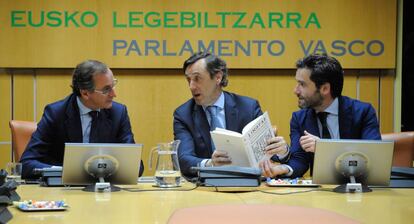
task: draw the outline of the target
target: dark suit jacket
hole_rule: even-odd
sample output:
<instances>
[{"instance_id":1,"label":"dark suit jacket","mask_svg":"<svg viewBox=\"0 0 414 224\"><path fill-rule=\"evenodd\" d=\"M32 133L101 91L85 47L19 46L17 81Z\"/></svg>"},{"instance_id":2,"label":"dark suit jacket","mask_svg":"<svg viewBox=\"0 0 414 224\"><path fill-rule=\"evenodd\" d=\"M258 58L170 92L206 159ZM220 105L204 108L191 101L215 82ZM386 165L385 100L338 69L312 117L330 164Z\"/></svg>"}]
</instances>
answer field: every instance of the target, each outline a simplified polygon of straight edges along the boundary
<instances>
[{"instance_id":1,"label":"dark suit jacket","mask_svg":"<svg viewBox=\"0 0 414 224\"><path fill-rule=\"evenodd\" d=\"M66 98L60 101L47 105L45 108L42 118L38 124L37 129L33 134L24 153L20 159L23 165L22 178L33 178L33 168L41 168L50 167L51 165L62 166L63 162L64 148L64 143L68 142L79 143L83 143L81 124L79 110L75 95L71 94ZM111 109L102 109L98 118L98 135L99 143L134 143L133 135L126 106L115 102L114 101ZM143 171L143 165L141 160L140 176Z\"/></svg>"},{"instance_id":2,"label":"dark suit jacket","mask_svg":"<svg viewBox=\"0 0 414 224\"><path fill-rule=\"evenodd\" d=\"M338 114L340 138L343 139L363 139L380 140L381 136L375 110L371 105L342 95L339 99L339 107ZM291 152L290 158L286 164L290 165L294 171L291 177L301 177L308 169L310 167L312 172L314 153L306 152L301 148L299 140L304 133L305 130L313 135L320 136L319 129L317 123L317 117L315 111L312 109L303 109L293 113L290 124L290 135L291 141L290 154Z\"/></svg>"},{"instance_id":3,"label":"dark suit jacket","mask_svg":"<svg viewBox=\"0 0 414 224\"><path fill-rule=\"evenodd\" d=\"M174 113L174 134L175 138L181 141L178 151L180 166L182 173L187 176L194 176L194 172L191 172L190 167L198 166L203 159L211 158L213 152L212 147L209 124L202 106L197 105L193 99L191 99L176 109ZM258 101L251 98L237 95L232 93L224 92L225 98L225 103L226 129L242 133L241 132L244 126L262 114L262 112Z\"/></svg>"}]
</instances>

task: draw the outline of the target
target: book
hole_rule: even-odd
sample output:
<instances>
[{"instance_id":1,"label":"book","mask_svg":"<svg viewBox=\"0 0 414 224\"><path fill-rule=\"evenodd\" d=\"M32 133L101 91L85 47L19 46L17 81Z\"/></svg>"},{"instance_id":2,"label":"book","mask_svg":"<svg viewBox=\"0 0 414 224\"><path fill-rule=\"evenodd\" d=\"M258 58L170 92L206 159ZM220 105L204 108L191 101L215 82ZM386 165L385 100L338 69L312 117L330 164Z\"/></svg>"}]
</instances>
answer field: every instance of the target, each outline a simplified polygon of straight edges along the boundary
<instances>
[{"instance_id":1,"label":"book","mask_svg":"<svg viewBox=\"0 0 414 224\"><path fill-rule=\"evenodd\" d=\"M267 145L267 140L275 136L273 128L271 124L269 116L267 112L253 120L244 127L241 133L224 129L218 128L210 132L213 141L215 145L216 149L225 151L228 153L232 160L231 166L254 167L258 167L258 163L265 155L265 148Z\"/></svg>"}]
</instances>

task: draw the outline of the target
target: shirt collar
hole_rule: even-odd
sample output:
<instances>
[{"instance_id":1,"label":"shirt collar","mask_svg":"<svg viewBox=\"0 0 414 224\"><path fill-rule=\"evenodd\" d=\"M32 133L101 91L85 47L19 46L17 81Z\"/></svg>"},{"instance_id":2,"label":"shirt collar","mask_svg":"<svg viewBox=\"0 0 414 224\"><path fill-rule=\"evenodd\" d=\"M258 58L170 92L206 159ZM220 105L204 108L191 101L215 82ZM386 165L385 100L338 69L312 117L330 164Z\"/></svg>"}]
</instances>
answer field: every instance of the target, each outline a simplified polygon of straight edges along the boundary
<instances>
[{"instance_id":1,"label":"shirt collar","mask_svg":"<svg viewBox=\"0 0 414 224\"><path fill-rule=\"evenodd\" d=\"M325 109L325 112L328 112L329 114L338 115L338 109L339 111L338 104L338 98L336 97L332 103Z\"/></svg>"},{"instance_id":2,"label":"shirt collar","mask_svg":"<svg viewBox=\"0 0 414 224\"><path fill-rule=\"evenodd\" d=\"M222 91L219 97L216 101L216 102L211 105L217 106L221 110L225 109L224 108L225 100L224 92ZM208 106L203 106L203 109L206 110L206 107Z\"/></svg>"},{"instance_id":3,"label":"shirt collar","mask_svg":"<svg viewBox=\"0 0 414 224\"><path fill-rule=\"evenodd\" d=\"M84 115L89 113L89 112L93 110L89 108L84 105L78 96L77 97L77 104L79 109L80 115ZM96 110L99 111L101 110Z\"/></svg>"}]
</instances>

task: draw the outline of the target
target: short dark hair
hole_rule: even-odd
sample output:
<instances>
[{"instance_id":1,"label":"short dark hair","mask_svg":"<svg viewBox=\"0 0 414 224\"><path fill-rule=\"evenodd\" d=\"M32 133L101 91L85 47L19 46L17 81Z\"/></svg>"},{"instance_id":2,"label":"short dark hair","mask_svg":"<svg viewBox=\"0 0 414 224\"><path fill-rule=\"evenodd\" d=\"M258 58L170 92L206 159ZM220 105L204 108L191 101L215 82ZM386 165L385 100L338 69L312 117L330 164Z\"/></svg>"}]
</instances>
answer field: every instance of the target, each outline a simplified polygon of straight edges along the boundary
<instances>
[{"instance_id":1,"label":"short dark hair","mask_svg":"<svg viewBox=\"0 0 414 224\"><path fill-rule=\"evenodd\" d=\"M338 60L333 57L328 56L325 54L312 54L297 61L296 66L298 69L305 68L311 70L310 78L315 84L318 90L324 83L329 83L331 90L331 94L333 98L341 96L343 87L344 76L344 72L341 65Z\"/></svg>"},{"instance_id":2,"label":"short dark hair","mask_svg":"<svg viewBox=\"0 0 414 224\"><path fill-rule=\"evenodd\" d=\"M95 85L93 80L93 76L97 74L103 74L107 72L108 70L108 66L103 63L99 61L95 60L87 60L77 65L73 72L72 83L72 90L75 95L80 96L80 90L87 90L92 91L95 89Z\"/></svg>"},{"instance_id":3,"label":"short dark hair","mask_svg":"<svg viewBox=\"0 0 414 224\"><path fill-rule=\"evenodd\" d=\"M206 69L209 73L210 74L210 78L213 79L216 74L221 71L223 74L222 81L221 79L220 85L225 88L228 84L228 71L227 66L225 61L213 54L209 52L199 52L197 53L196 53L191 56L184 62L183 67L184 72L185 72L187 67L192 64L193 64L199 60L204 58L206 63Z\"/></svg>"}]
</instances>

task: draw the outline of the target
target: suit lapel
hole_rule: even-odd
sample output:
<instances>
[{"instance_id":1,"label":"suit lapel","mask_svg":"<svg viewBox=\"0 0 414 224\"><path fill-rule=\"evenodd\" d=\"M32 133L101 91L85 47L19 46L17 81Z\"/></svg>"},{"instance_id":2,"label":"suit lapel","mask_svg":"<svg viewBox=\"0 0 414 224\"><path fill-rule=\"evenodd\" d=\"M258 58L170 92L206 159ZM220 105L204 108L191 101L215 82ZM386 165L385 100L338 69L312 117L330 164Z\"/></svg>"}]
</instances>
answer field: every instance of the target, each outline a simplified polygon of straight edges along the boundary
<instances>
[{"instance_id":1,"label":"suit lapel","mask_svg":"<svg viewBox=\"0 0 414 224\"><path fill-rule=\"evenodd\" d=\"M305 125L303 126L307 132L313 135L318 136L320 137L320 133L316 117L316 113L315 112L313 109L308 109L304 118L305 119L304 122Z\"/></svg>"},{"instance_id":2,"label":"suit lapel","mask_svg":"<svg viewBox=\"0 0 414 224\"><path fill-rule=\"evenodd\" d=\"M351 105L347 102L345 98L341 96L340 98L339 96L339 106L338 117L340 137L342 139L347 139L352 138L352 132L351 128L352 120L353 115L352 114Z\"/></svg>"},{"instance_id":3,"label":"suit lapel","mask_svg":"<svg viewBox=\"0 0 414 224\"><path fill-rule=\"evenodd\" d=\"M192 116L194 116L192 118L198 133L200 133L207 147L211 149L212 148L207 146L211 146L211 137L209 132L210 128L210 127L207 120L206 115L202 107L198 105L194 104Z\"/></svg>"},{"instance_id":4,"label":"suit lapel","mask_svg":"<svg viewBox=\"0 0 414 224\"><path fill-rule=\"evenodd\" d=\"M107 110L103 109L99 114L97 127L98 129L98 142L110 142L112 141L111 137L112 129L112 121L110 118L110 112Z\"/></svg>"},{"instance_id":5,"label":"suit lapel","mask_svg":"<svg viewBox=\"0 0 414 224\"><path fill-rule=\"evenodd\" d=\"M71 99L69 99L68 107L66 109L66 114L67 118L65 121L64 120L67 133L67 142L83 142L82 130L79 111L76 101L76 96L72 94Z\"/></svg>"},{"instance_id":6,"label":"suit lapel","mask_svg":"<svg viewBox=\"0 0 414 224\"><path fill-rule=\"evenodd\" d=\"M239 130L239 125L240 125L238 121L238 112L239 112L233 99L227 92L224 92L225 98L225 109L226 129L229 130L235 131Z\"/></svg>"}]
</instances>

